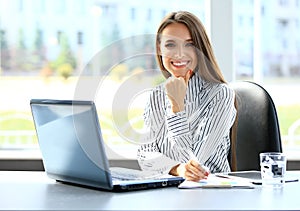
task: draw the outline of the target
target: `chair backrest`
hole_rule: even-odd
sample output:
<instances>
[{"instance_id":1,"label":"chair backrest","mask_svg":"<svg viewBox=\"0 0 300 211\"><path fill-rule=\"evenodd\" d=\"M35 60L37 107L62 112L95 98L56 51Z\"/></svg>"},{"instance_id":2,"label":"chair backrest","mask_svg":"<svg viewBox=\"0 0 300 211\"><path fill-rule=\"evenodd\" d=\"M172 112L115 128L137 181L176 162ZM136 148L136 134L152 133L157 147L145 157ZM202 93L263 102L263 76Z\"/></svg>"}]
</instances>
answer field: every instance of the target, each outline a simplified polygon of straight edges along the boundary
<instances>
[{"instance_id":1,"label":"chair backrest","mask_svg":"<svg viewBox=\"0 0 300 211\"><path fill-rule=\"evenodd\" d=\"M260 170L259 152L282 152L281 138L276 109L273 100L266 90L261 86L253 82L243 81L241 82L234 82L230 84L236 94L237 112L238 110L235 143L235 149L236 163L236 171L249 170ZM233 154L234 150L230 153Z\"/></svg>"}]
</instances>

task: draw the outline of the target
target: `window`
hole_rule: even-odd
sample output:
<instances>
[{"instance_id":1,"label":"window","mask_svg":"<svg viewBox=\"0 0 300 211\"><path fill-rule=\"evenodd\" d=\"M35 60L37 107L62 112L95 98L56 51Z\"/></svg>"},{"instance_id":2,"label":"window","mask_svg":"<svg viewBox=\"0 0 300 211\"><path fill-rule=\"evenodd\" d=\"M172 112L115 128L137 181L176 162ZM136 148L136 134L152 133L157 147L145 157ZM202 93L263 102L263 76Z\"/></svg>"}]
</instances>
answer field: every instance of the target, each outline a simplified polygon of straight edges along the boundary
<instances>
[{"instance_id":1,"label":"window","mask_svg":"<svg viewBox=\"0 0 300 211\"><path fill-rule=\"evenodd\" d=\"M78 33L77 31L77 43L78 45L82 45L83 43L83 32L79 31Z\"/></svg>"},{"instance_id":2,"label":"window","mask_svg":"<svg viewBox=\"0 0 300 211\"><path fill-rule=\"evenodd\" d=\"M77 0L76 3L77 4L74 4L75 13L77 13L79 15L84 15L86 11L86 7L85 0Z\"/></svg>"},{"instance_id":3,"label":"window","mask_svg":"<svg viewBox=\"0 0 300 211\"><path fill-rule=\"evenodd\" d=\"M92 58L108 46L112 47L114 54L101 60L101 67L109 67L109 61L120 57L122 52L129 51L136 46L142 49L151 49L151 36L143 41L142 36L145 32L154 34L161 18L171 11L178 10L190 10L200 17L204 15L204 0L196 0L176 1L173 5L166 0L154 3L151 1L134 1L129 5L126 1L118 0L111 2L103 0L93 1L86 1L80 0L78 6L74 6L72 1L58 0L41 0L37 5L33 6L33 1L6 1L6 8L13 8L23 14L17 14L7 9L1 8L1 32L0 36L1 46L0 93L0 150L12 150L20 155L27 150L38 150L38 146L29 105L30 99L35 98L68 99L73 99L81 72L85 67L86 75L92 75L96 72L94 68L98 63L91 63ZM113 85L122 78L121 74L125 75L129 72L138 73L145 69L154 71L156 67L155 59L147 54L147 63L137 56L118 63L112 71ZM143 96L139 95L129 106L137 111L127 114L134 119L124 126L124 130L131 124L139 131L140 124L136 116L142 114L138 104L143 101ZM109 112L100 113L103 117L103 123L106 128L113 127L116 122L112 122ZM120 131L113 131L110 135L115 145L120 148L120 143L116 137ZM115 86L112 86L110 91L105 90L103 104L107 103ZM128 48L119 48L113 45L119 41L129 42ZM39 14L33 16L37 10L41 11L48 10L43 15ZM129 37L128 33L133 33L134 39ZM123 118L116 121L124 121ZM34 45L36 50L32 51ZM156 82L161 79L158 77ZM19 56L15 55L17 51Z\"/></svg>"},{"instance_id":4,"label":"window","mask_svg":"<svg viewBox=\"0 0 300 211\"><path fill-rule=\"evenodd\" d=\"M61 30L57 31L56 35L57 33L56 37L58 45L62 43L60 43L61 41L62 32L60 31Z\"/></svg>"},{"instance_id":5,"label":"window","mask_svg":"<svg viewBox=\"0 0 300 211\"><path fill-rule=\"evenodd\" d=\"M300 159L296 154L300 151L300 98L297 97L300 90L300 53L298 43L300 42L300 38L297 33L300 29L298 23L300 19L299 11L295 12L294 0L279 0L277 1L259 1L261 10L260 18L260 24L253 22L253 26L249 25L249 30L239 30L247 28L240 25L234 25L234 38L236 66L236 78L239 80L254 80L255 76L254 63L261 63L259 71L262 76L258 83L262 84L270 93L274 101L278 111L279 120L283 145L283 149L291 159ZM242 12L245 7L245 1L239 0L234 0L234 18L237 18L236 23L245 24L247 23L239 21L242 17L246 16L247 12ZM250 50L256 46L254 46L255 39L260 39L259 52ZM252 58L254 53L259 53L259 61ZM251 15L253 19L254 10ZM256 33L257 38L253 35ZM237 17L235 14L240 14Z\"/></svg>"},{"instance_id":6,"label":"window","mask_svg":"<svg viewBox=\"0 0 300 211\"><path fill-rule=\"evenodd\" d=\"M149 21L151 21L152 17L152 10L150 7L147 11L147 16L146 20Z\"/></svg>"},{"instance_id":7,"label":"window","mask_svg":"<svg viewBox=\"0 0 300 211\"><path fill-rule=\"evenodd\" d=\"M39 0L41 1L37 1L33 6L33 12L36 14L44 14L45 12L45 7L46 9L45 4L45 0Z\"/></svg>"},{"instance_id":8,"label":"window","mask_svg":"<svg viewBox=\"0 0 300 211\"><path fill-rule=\"evenodd\" d=\"M147 33L154 33L163 16L174 10L188 10L196 14L206 25L205 14L205 0L197 0L175 1L173 5L166 0L160 1L153 6L153 1L143 1L143 5L137 0L135 5L129 5L121 0L111 2L105 1L79 1L84 11L79 17L77 12L68 14L65 18L57 17L57 13L66 14L67 8L73 8L70 1L64 1L41 0L41 8L50 5L43 17L36 20L29 15L35 9L30 5L32 1L18 1L7 1L5 6L23 13L16 14L8 9L1 8L1 31L0 35L1 49L0 92L0 149L38 149L37 141L35 134L29 106L29 99L36 98L73 99L81 71L85 67L88 75L92 75L94 71L93 66L99 64L90 63L91 59L101 51L119 41L128 42L129 48L114 47L112 56L101 60L101 66L109 67L111 59L117 59L125 51L129 51L135 46L145 49L151 48L151 38L145 44L137 37L145 32L145 16L147 21ZM278 109L279 118L284 150L292 155L299 153L300 147L300 100L298 96L300 91L300 37L298 32L300 25L299 6L295 7L294 1L298 6L300 1L284 0L273 1L233 0L233 23L234 31L233 41L236 76L236 80L256 80L258 71L262 76L257 82L263 85L270 93ZM146 63L137 56L114 66L112 77L116 81L122 79L121 73L125 75L129 72L139 73L142 69L155 70L156 66L154 57L149 56ZM129 114L134 120L129 122L139 131L140 124L136 117L142 113L139 108ZM254 13L254 6L255 2L260 2L260 26L258 29ZM108 113L103 114L106 127L112 127L115 122L110 121L111 117ZM129 105L134 109L142 101L144 96L140 95ZM260 40L259 52L255 50L257 36ZM105 103L111 98L110 92L105 92ZM257 58L261 66L256 71ZM119 131L114 131L113 135L117 136ZM128 39L132 32L135 37ZM33 52L32 45L38 50ZM255 53L259 53L259 57L254 57ZM115 145L120 146L118 140ZM17 21L22 17L22 22Z\"/></svg>"},{"instance_id":9,"label":"window","mask_svg":"<svg viewBox=\"0 0 300 211\"><path fill-rule=\"evenodd\" d=\"M21 14L23 12L24 8L24 0L19 0L18 5L18 10Z\"/></svg>"},{"instance_id":10,"label":"window","mask_svg":"<svg viewBox=\"0 0 300 211\"><path fill-rule=\"evenodd\" d=\"M62 14L66 14L67 13L66 0L57 0L59 1L54 1L55 5L56 13L62 15Z\"/></svg>"},{"instance_id":11,"label":"window","mask_svg":"<svg viewBox=\"0 0 300 211\"><path fill-rule=\"evenodd\" d=\"M283 7L287 6L289 2L289 0L279 0L279 5Z\"/></svg>"}]
</instances>

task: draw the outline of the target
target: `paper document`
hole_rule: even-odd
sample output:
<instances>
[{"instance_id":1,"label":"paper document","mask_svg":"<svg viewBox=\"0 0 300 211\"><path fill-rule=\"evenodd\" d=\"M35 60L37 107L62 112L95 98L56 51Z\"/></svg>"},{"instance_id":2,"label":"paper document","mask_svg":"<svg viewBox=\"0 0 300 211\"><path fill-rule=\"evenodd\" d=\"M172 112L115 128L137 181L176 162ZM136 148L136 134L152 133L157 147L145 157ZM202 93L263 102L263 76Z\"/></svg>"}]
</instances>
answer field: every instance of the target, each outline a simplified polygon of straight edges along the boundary
<instances>
[{"instance_id":1,"label":"paper document","mask_svg":"<svg viewBox=\"0 0 300 211\"><path fill-rule=\"evenodd\" d=\"M218 177L213 174L210 174L207 178L207 179L200 180L199 182L195 182L186 180L179 185L178 188L182 189L199 188L241 188L250 189L254 188L254 185L253 184L249 182L236 180L228 178L224 178Z\"/></svg>"}]
</instances>

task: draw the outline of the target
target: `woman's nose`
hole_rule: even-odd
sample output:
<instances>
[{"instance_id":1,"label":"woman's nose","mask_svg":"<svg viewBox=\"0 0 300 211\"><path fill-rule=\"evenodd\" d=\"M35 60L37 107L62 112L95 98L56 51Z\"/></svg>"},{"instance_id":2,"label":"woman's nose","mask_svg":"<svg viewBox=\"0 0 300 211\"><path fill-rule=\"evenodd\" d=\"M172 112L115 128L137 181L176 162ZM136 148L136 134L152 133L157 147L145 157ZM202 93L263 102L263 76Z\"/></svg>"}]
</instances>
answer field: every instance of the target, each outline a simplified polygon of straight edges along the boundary
<instances>
[{"instance_id":1,"label":"woman's nose","mask_svg":"<svg viewBox=\"0 0 300 211\"><path fill-rule=\"evenodd\" d=\"M182 58L184 54L184 50L183 47L179 46L176 48L175 57L178 58Z\"/></svg>"}]
</instances>

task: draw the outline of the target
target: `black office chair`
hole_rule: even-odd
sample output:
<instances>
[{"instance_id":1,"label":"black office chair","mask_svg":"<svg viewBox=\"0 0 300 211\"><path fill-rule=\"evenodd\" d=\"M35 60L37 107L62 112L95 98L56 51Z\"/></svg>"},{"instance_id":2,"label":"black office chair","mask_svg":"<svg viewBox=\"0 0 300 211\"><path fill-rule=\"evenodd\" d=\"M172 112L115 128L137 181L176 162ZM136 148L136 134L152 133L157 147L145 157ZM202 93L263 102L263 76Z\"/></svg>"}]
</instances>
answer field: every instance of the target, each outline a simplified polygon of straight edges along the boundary
<instances>
[{"instance_id":1,"label":"black office chair","mask_svg":"<svg viewBox=\"0 0 300 211\"><path fill-rule=\"evenodd\" d=\"M282 152L281 138L276 109L271 97L263 87L253 82L244 81L240 82L236 82L229 84L234 90L236 94L236 101L238 114L237 119L235 142L235 147L234 144L231 153L231 157L235 152L236 160L236 164L233 162L231 167L233 171L252 170L260 170L259 152ZM234 157L230 158L234 160Z\"/></svg>"}]
</instances>

